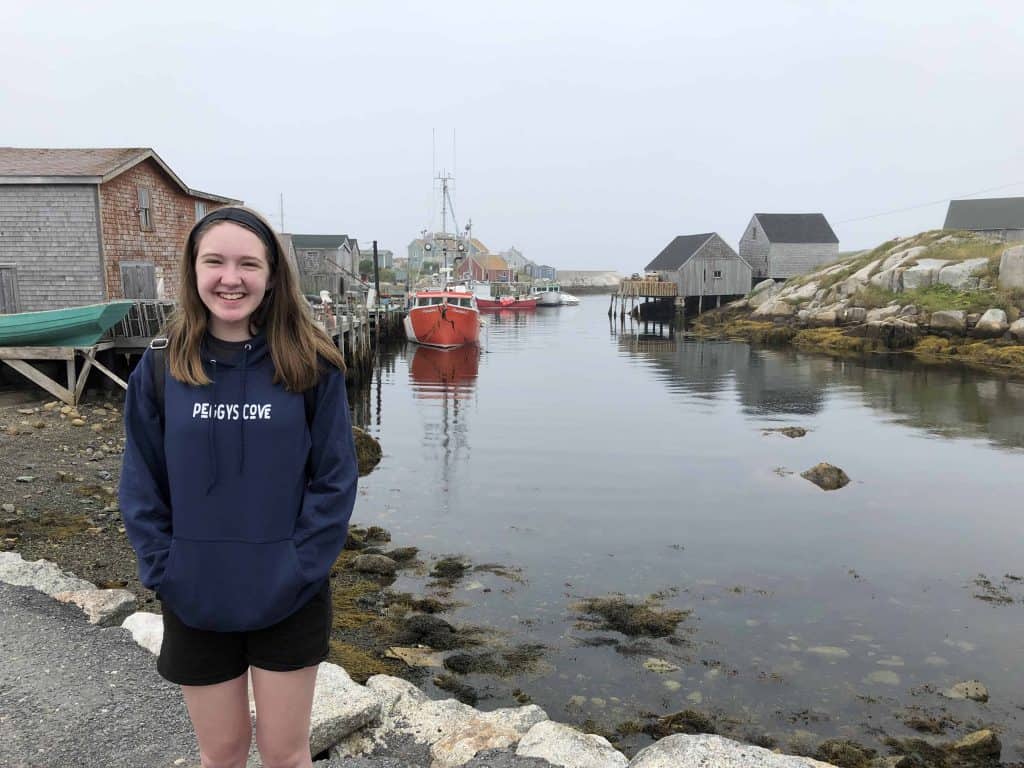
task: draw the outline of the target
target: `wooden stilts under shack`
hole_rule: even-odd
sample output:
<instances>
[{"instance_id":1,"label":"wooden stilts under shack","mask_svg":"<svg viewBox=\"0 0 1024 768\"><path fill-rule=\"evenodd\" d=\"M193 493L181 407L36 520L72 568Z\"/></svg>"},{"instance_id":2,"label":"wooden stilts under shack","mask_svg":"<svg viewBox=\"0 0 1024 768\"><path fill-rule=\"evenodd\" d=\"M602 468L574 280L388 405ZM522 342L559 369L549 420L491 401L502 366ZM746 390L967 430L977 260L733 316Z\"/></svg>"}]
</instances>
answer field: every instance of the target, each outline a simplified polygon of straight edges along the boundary
<instances>
[{"instance_id":1,"label":"wooden stilts under shack","mask_svg":"<svg viewBox=\"0 0 1024 768\"><path fill-rule=\"evenodd\" d=\"M96 358L96 353L114 348L113 342L104 342L88 347L0 347L0 361L7 365L68 405L76 406L81 399L90 370L94 367L123 389L127 389L127 383ZM37 368L32 361L58 361L65 360L67 385L64 386ZM78 355L84 359L81 371L76 371Z\"/></svg>"}]
</instances>

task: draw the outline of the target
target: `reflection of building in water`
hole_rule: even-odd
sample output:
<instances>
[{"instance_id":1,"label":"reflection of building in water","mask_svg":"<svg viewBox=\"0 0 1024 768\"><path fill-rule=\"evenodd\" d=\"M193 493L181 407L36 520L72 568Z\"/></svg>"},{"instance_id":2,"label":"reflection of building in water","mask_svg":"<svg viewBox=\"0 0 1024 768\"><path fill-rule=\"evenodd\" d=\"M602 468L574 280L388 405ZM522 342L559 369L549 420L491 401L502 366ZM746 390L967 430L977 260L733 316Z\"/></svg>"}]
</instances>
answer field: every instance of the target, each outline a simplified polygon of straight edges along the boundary
<instances>
[{"instance_id":1,"label":"reflection of building in water","mask_svg":"<svg viewBox=\"0 0 1024 768\"><path fill-rule=\"evenodd\" d=\"M465 404L474 394L478 371L480 350L474 344L447 350L424 347L416 347L409 365L413 394L419 400L429 401L430 407L420 409L425 418L425 444L440 446L443 451L443 477L447 481L452 462L464 457L469 448L467 439L468 429L464 412Z\"/></svg>"},{"instance_id":2,"label":"reflection of building in water","mask_svg":"<svg viewBox=\"0 0 1024 768\"><path fill-rule=\"evenodd\" d=\"M938 434L952 436L984 436L1000 445L1024 448L1024 382L995 378L964 369L923 365L909 356L877 355L854 360L799 353L791 349L750 348L746 343L622 335L617 338L621 352L647 359L667 374L663 380L673 390L707 397L734 387L746 414L765 416L778 414L809 415L821 411L827 391L836 388L857 392L871 409L897 415L902 423Z\"/></svg>"},{"instance_id":3,"label":"reflection of building in water","mask_svg":"<svg viewBox=\"0 0 1024 768\"><path fill-rule=\"evenodd\" d=\"M373 374L371 379L350 383L347 390L353 425L368 429L372 427L380 428L382 416L382 386L385 381L391 382L395 372L396 353L395 348L382 346L378 350Z\"/></svg>"},{"instance_id":4,"label":"reflection of building in water","mask_svg":"<svg viewBox=\"0 0 1024 768\"><path fill-rule=\"evenodd\" d=\"M746 412L757 415L786 414L810 414L818 412L822 407L824 391L807 364L774 351L753 349L746 344L733 342L694 340L681 337L670 338L619 335L619 349L635 356L644 357L668 374L664 379L670 389L687 393L708 396L734 387Z\"/></svg>"}]
</instances>

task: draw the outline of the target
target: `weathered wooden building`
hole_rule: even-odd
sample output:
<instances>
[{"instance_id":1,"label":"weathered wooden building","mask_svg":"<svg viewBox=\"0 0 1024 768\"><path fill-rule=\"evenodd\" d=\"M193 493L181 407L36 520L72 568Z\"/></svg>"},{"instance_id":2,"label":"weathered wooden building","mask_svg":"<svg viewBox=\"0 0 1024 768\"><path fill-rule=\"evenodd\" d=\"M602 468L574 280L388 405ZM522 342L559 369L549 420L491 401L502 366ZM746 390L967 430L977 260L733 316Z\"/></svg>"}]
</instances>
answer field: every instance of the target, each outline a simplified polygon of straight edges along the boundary
<instances>
[{"instance_id":1,"label":"weathered wooden building","mask_svg":"<svg viewBox=\"0 0 1024 768\"><path fill-rule=\"evenodd\" d=\"M838 258L838 239L822 213L790 214L772 214L758 213L753 215L739 242L739 256L751 265L753 283L768 278L782 280L806 273Z\"/></svg>"},{"instance_id":2,"label":"weathered wooden building","mask_svg":"<svg viewBox=\"0 0 1024 768\"><path fill-rule=\"evenodd\" d=\"M492 254L461 256L453 271L454 275L459 278L470 276L475 280L483 282L512 282L512 270L502 257Z\"/></svg>"},{"instance_id":3,"label":"weathered wooden building","mask_svg":"<svg viewBox=\"0 0 1024 768\"><path fill-rule=\"evenodd\" d=\"M948 209L943 229L975 231L1007 241L1024 241L1024 197L963 200L951 200Z\"/></svg>"},{"instance_id":4,"label":"weathered wooden building","mask_svg":"<svg viewBox=\"0 0 1024 768\"><path fill-rule=\"evenodd\" d=\"M289 236L300 278L301 290L306 294L317 295L324 289L336 296L344 294L348 288L357 283L358 267L361 256L357 241L347 235L327 235L291 234Z\"/></svg>"},{"instance_id":5,"label":"weathered wooden building","mask_svg":"<svg viewBox=\"0 0 1024 768\"><path fill-rule=\"evenodd\" d=\"M655 272L663 279L677 284L679 298L696 299L698 311L712 305L710 299L717 305L732 298L745 295L751 287L751 266L715 232L675 237L645 268L647 272Z\"/></svg>"},{"instance_id":6,"label":"weathered wooden building","mask_svg":"<svg viewBox=\"0 0 1024 768\"><path fill-rule=\"evenodd\" d=\"M39 149L1 147L0 152L0 313L40 310L102 302L116 298L177 299L178 262L186 236L196 220L215 208L242 201L189 188L151 148Z\"/></svg>"}]
</instances>

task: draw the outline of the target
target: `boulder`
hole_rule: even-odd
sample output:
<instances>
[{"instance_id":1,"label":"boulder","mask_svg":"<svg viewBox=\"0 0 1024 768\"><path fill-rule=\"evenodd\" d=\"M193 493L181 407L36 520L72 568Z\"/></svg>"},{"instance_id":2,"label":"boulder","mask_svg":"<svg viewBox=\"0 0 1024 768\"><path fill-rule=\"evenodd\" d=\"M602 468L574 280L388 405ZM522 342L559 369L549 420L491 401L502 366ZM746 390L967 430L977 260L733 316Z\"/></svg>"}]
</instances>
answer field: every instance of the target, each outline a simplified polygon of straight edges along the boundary
<instances>
[{"instance_id":1,"label":"boulder","mask_svg":"<svg viewBox=\"0 0 1024 768\"><path fill-rule=\"evenodd\" d=\"M123 621L121 626L130 632L135 642L155 655L159 654L162 643L163 631L163 623L161 615L145 612L137 612L130 615Z\"/></svg>"},{"instance_id":2,"label":"boulder","mask_svg":"<svg viewBox=\"0 0 1024 768\"><path fill-rule=\"evenodd\" d=\"M886 258L881 265L881 270L888 270L902 265L906 262L915 259L927 250L925 246L916 246L909 248L895 251Z\"/></svg>"},{"instance_id":3,"label":"boulder","mask_svg":"<svg viewBox=\"0 0 1024 768\"><path fill-rule=\"evenodd\" d=\"M76 605L83 610L91 624L102 626L119 626L136 608L136 599L133 593L123 589L92 589L57 592L52 595L58 601Z\"/></svg>"},{"instance_id":4,"label":"boulder","mask_svg":"<svg viewBox=\"0 0 1024 768\"><path fill-rule=\"evenodd\" d=\"M769 279L760 282L756 285L748 296L746 300L749 306L755 309L758 308L776 296L782 288L782 284Z\"/></svg>"},{"instance_id":5,"label":"boulder","mask_svg":"<svg viewBox=\"0 0 1024 768\"><path fill-rule=\"evenodd\" d=\"M1024 289L1024 245L1018 245L1007 249L1002 254L1000 260L998 284L1000 288L1005 290Z\"/></svg>"},{"instance_id":6,"label":"boulder","mask_svg":"<svg viewBox=\"0 0 1024 768\"><path fill-rule=\"evenodd\" d=\"M822 462L800 474L802 477L817 485L822 489L826 491L830 491L840 489L849 483L850 479L842 469L834 466L825 462Z\"/></svg>"},{"instance_id":7,"label":"boulder","mask_svg":"<svg viewBox=\"0 0 1024 768\"><path fill-rule=\"evenodd\" d=\"M630 761L603 737L593 734L585 734L567 725L546 721L533 726L520 742L516 750L516 755L522 757L536 757L565 768L625 768Z\"/></svg>"},{"instance_id":8,"label":"boulder","mask_svg":"<svg viewBox=\"0 0 1024 768\"><path fill-rule=\"evenodd\" d=\"M1024 342L1024 316L1010 325L1008 330L1012 337L1019 342Z\"/></svg>"},{"instance_id":9,"label":"boulder","mask_svg":"<svg viewBox=\"0 0 1024 768\"><path fill-rule=\"evenodd\" d=\"M862 323L866 321L868 312L865 308L859 307L847 307L843 310L842 317L843 322L849 324Z\"/></svg>"},{"instance_id":10,"label":"boulder","mask_svg":"<svg viewBox=\"0 0 1024 768\"><path fill-rule=\"evenodd\" d=\"M1001 309L992 308L986 311L977 322L973 330L973 335L984 338L995 338L1000 337L1005 334L1009 327L1007 320L1006 313Z\"/></svg>"},{"instance_id":11,"label":"boulder","mask_svg":"<svg viewBox=\"0 0 1024 768\"><path fill-rule=\"evenodd\" d=\"M854 273L847 279L856 281L862 285L866 284L870 276L876 268L881 262L880 258L870 263Z\"/></svg>"},{"instance_id":12,"label":"boulder","mask_svg":"<svg viewBox=\"0 0 1024 768\"><path fill-rule=\"evenodd\" d=\"M904 349L914 346L920 337L920 329L916 324L896 318L891 318L883 321L873 320L862 324L848 332L851 336L872 339L888 349Z\"/></svg>"},{"instance_id":13,"label":"boulder","mask_svg":"<svg viewBox=\"0 0 1024 768\"><path fill-rule=\"evenodd\" d=\"M813 280L799 287L784 289L779 295L782 297L793 299L801 302L809 300L815 296L819 289L818 283Z\"/></svg>"},{"instance_id":14,"label":"boulder","mask_svg":"<svg viewBox=\"0 0 1024 768\"><path fill-rule=\"evenodd\" d=\"M375 722L338 740L330 752L332 759L343 760L356 755L372 753L386 748L389 743L406 740L428 747L434 766L457 766L469 761L477 751L512 746L537 724L547 720L547 714L536 705L499 709L484 714L454 699L434 701L409 681L384 675L374 675L367 681L366 688L379 705L379 713Z\"/></svg>"},{"instance_id":15,"label":"boulder","mask_svg":"<svg viewBox=\"0 0 1024 768\"><path fill-rule=\"evenodd\" d=\"M898 305L891 305L889 306L868 310L865 318L867 322L881 321L893 318L899 315L900 309Z\"/></svg>"},{"instance_id":16,"label":"boulder","mask_svg":"<svg viewBox=\"0 0 1024 768\"><path fill-rule=\"evenodd\" d=\"M739 743L720 736L707 734L693 735L678 734L664 738L638 752L629 764L629 768L706 768L710 766L717 768L829 768L829 764L809 758L778 754L763 748Z\"/></svg>"},{"instance_id":17,"label":"boulder","mask_svg":"<svg viewBox=\"0 0 1024 768\"><path fill-rule=\"evenodd\" d=\"M956 755L966 758L993 758L998 759L1001 752L1001 743L994 733L988 729L983 729L969 734L953 744L951 748Z\"/></svg>"},{"instance_id":18,"label":"boulder","mask_svg":"<svg viewBox=\"0 0 1024 768\"><path fill-rule=\"evenodd\" d=\"M962 335L966 329L966 313L961 310L940 310L932 313L930 319L930 329L935 332Z\"/></svg>"},{"instance_id":19,"label":"boulder","mask_svg":"<svg viewBox=\"0 0 1024 768\"><path fill-rule=\"evenodd\" d=\"M989 698L989 693L985 685L975 679L957 683L943 694L949 698L958 699L967 699L979 702L987 702Z\"/></svg>"},{"instance_id":20,"label":"boulder","mask_svg":"<svg viewBox=\"0 0 1024 768\"><path fill-rule=\"evenodd\" d=\"M810 314L806 321L809 326L814 327L829 327L837 325L837 311L834 309L823 309Z\"/></svg>"},{"instance_id":21,"label":"boulder","mask_svg":"<svg viewBox=\"0 0 1024 768\"><path fill-rule=\"evenodd\" d=\"M30 562L24 561L19 553L9 551L0 553L0 580L14 585L32 587L51 596L61 592L81 591L95 589L95 585L65 572L53 563L42 559Z\"/></svg>"},{"instance_id":22,"label":"boulder","mask_svg":"<svg viewBox=\"0 0 1024 768\"><path fill-rule=\"evenodd\" d=\"M325 661L319 665L313 701L310 726L310 749L314 755L326 750L353 732L376 719L381 709L380 700L368 689L352 680L342 667Z\"/></svg>"},{"instance_id":23,"label":"boulder","mask_svg":"<svg viewBox=\"0 0 1024 768\"><path fill-rule=\"evenodd\" d=\"M363 573L368 573L391 576L395 574L397 570L397 565L395 561L388 557L382 554L361 554L354 559L352 566L355 571Z\"/></svg>"},{"instance_id":24,"label":"boulder","mask_svg":"<svg viewBox=\"0 0 1024 768\"><path fill-rule=\"evenodd\" d=\"M902 279L904 291L915 290L930 287L936 280L941 268L947 264L948 260L930 259L921 259L917 264L906 269L903 273Z\"/></svg>"},{"instance_id":25,"label":"boulder","mask_svg":"<svg viewBox=\"0 0 1024 768\"><path fill-rule=\"evenodd\" d=\"M938 274L938 283L950 286L958 290L976 290L979 286L979 273L984 272L988 267L988 258L975 258L944 267Z\"/></svg>"},{"instance_id":26,"label":"boulder","mask_svg":"<svg viewBox=\"0 0 1024 768\"><path fill-rule=\"evenodd\" d=\"M883 270L871 277L869 281L871 285L893 293L898 293L902 291L902 269L898 267L895 267Z\"/></svg>"},{"instance_id":27,"label":"boulder","mask_svg":"<svg viewBox=\"0 0 1024 768\"><path fill-rule=\"evenodd\" d=\"M786 301L778 299L772 299L762 305L752 313L752 317L763 318L786 317L791 317L796 314L795 307Z\"/></svg>"}]
</instances>

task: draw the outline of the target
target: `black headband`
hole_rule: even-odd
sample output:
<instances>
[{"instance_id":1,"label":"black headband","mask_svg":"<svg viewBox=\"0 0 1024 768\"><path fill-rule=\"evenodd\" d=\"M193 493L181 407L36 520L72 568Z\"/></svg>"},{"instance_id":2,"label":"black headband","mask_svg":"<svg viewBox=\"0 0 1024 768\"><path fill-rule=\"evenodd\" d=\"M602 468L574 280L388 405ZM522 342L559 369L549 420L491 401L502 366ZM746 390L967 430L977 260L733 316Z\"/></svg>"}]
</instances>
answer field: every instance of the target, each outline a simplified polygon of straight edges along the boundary
<instances>
[{"instance_id":1,"label":"black headband","mask_svg":"<svg viewBox=\"0 0 1024 768\"><path fill-rule=\"evenodd\" d=\"M246 228L256 234L266 247L272 270L276 268L279 258L277 239L272 230L258 217L244 209L229 206L214 210L201 219L194 227L190 236L192 243L191 253L195 253L195 233L207 224L217 221L230 221Z\"/></svg>"}]
</instances>

